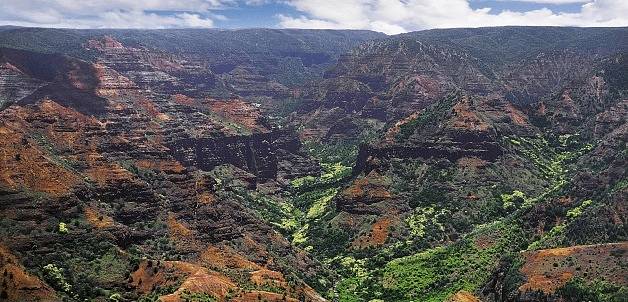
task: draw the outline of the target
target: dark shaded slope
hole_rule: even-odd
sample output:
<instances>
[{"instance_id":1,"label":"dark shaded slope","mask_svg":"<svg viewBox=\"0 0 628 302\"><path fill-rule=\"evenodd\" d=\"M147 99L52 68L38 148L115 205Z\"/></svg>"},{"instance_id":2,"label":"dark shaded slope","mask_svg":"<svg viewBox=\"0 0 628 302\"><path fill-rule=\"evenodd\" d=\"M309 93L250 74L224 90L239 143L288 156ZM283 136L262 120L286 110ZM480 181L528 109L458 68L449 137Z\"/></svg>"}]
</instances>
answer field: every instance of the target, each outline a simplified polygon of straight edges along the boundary
<instances>
[{"instance_id":1,"label":"dark shaded slope","mask_svg":"<svg viewBox=\"0 0 628 302\"><path fill-rule=\"evenodd\" d=\"M539 51L550 51L558 49L569 49L583 53L606 55L628 48L628 28L593 28L539 27L493 27L491 28L459 29L437 29L410 33L399 35L399 37L441 41L446 41L464 48L477 57L485 59L507 62L526 56Z\"/></svg>"},{"instance_id":2,"label":"dark shaded slope","mask_svg":"<svg viewBox=\"0 0 628 302\"><path fill-rule=\"evenodd\" d=\"M47 54L7 48L0 48L0 64L11 68L8 72L20 74L22 83L15 83L19 85L30 86L23 82L32 81L37 81L41 83L40 87L25 96L20 94L21 98L7 101L18 101L22 104L31 104L45 98L55 99L62 104L75 108L81 113L98 115L104 113L106 102L103 98L96 95L96 88L100 83L93 65L85 61L57 54Z\"/></svg>"},{"instance_id":3,"label":"dark shaded slope","mask_svg":"<svg viewBox=\"0 0 628 302\"><path fill-rule=\"evenodd\" d=\"M85 50L82 45L89 40L105 36L110 36L132 47L145 47L174 53L203 58L209 61L214 71L218 73L228 72L239 66L244 65L255 70L258 74L263 75L287 84L303 83L313 77L319 77L326 66L334 63L338 56L362 42L386 36L382 34L369 31L331 30L263 29L224 30L210 29L129 30L90 30L27 28L9 28L0 32L0 46L16 48L48 53L62 53L87 59L93 59L93 54Z\"/></svg>"}]
</instances>

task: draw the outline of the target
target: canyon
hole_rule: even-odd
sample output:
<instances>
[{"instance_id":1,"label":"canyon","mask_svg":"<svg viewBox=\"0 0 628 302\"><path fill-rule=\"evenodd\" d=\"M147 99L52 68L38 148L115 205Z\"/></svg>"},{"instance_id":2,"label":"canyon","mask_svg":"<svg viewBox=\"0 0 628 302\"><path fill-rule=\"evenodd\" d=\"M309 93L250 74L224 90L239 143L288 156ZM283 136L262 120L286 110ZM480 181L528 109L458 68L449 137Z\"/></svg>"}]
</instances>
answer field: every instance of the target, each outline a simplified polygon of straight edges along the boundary
<instances>
[{"instance_id":1,"label":"canyon","mask_svg":"<svg viewBox=\"0 0 628 302\"><path fill-rule=\"evenodd\" d=\"M369 31L345 30L247 29L90 30L0 27L0 301L582 301L620 301L628 295L626 143L628 136L628 28L508 27L427 30L391 36Z\"/></svg>"}]
</instances>

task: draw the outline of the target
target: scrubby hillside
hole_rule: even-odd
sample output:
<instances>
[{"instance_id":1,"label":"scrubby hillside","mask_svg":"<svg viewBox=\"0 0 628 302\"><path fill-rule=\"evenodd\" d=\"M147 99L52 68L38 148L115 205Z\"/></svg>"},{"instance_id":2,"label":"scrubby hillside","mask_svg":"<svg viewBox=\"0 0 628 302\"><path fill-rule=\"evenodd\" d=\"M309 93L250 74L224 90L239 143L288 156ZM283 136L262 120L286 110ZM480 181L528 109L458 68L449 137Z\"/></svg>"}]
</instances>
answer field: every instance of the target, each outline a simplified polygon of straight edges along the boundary
<instances>
[{"instance_id":1,"label":"scrubby hillside","mask_svg":"<svg viewBox=\"0 0 628 302\"><path fill-rule=\"evenodd\" d=\"M622 301L627 294L626 159L628 92L628 30L624 28L537 28L515 27L423 31L388 37L373 32L312 30L73 30L8 27L0 29L0 232L0 300L17 301L533 301Z\"/></svg>"},{"instance_id":2,"label":"scrubby hillside","mask_svg":"<svg viewBox=\"0 0 628 302\"><path fill-rule=\"evenodd\" d=\"M567 272L536 271L552 284L549 288L530 286L529 266L540 260L526 256L535 250L584 245L593 252L606 247L606 243L625 242L626 178L625 142L626 138L626 29L496 28L465 30L438 30L406 34L363 44L344 56L319 85L310 90L299 110L307 113L291 115L292 121L315 151L321 147L354 160L352 178L337 187L332 207L307 224L300 236L302 245L322 257L344 276L334 289L340 300L442 301L461 291L482 300L578 300L578 294L597 300L620 299L625 293L625 250L620 244L608 263L612 274L593 269L585 275L578 273L586 268L571 264ZM608 44L595 43L601 35Z\"/></svg>"}]
</instances>

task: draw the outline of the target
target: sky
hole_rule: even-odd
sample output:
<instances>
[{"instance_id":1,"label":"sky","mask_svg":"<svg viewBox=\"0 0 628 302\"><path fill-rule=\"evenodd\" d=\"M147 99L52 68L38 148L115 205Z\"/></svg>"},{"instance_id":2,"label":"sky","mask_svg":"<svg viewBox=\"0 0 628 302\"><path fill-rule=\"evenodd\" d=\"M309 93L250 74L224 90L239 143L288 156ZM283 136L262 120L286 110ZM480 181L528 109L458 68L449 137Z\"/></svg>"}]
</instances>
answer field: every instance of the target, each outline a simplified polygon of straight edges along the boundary
<instances>
[{"instance_id":1,"label":"sky","mask_svg":"<svg viewBox=\"0 0 628 302\"><path fill-rule=\"evenodd\" d=\"M392 34L435 28L500 26L510 25L542 26L628 26L628 0L0 0L0 25L45 27L86 28L248 28L256 27L283 28L366 29Z\"/></svg>"}]
</instances>

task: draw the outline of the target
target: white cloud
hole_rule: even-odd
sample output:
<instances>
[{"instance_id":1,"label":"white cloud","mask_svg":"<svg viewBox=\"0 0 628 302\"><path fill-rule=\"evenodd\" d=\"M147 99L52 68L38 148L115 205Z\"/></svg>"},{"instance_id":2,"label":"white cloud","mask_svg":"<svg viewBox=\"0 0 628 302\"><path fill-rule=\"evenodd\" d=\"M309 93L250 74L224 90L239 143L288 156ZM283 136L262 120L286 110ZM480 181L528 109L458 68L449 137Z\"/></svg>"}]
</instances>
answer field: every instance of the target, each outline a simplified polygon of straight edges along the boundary
<instances>
[{"instance_id":1,"label":"white cloud","mask_svg":"<svg viewBox=\"0 0 628 302\"><path fill-rule=\"evenodd\" d=\"M235 0L80 0L0 0L0 24L30 26L89 28L159 28L182 27L213 27L210 9L218 9L231 4Z\"/></svg>"},{"instance_id":2,"label":"white cloud","mask_svg":"<svg viewBox=\"0 0 628 302\"><path fill-rule=\"evenodd\" d=\"M480 0L0 0L0 25L5 24L27 26L87 28L161 28L184 27L213 27L216 21L228 20L234 24L247 17L247 8L264 7L282 10L276 12L279 27L292 28L367 29L393 34L409 31L433 28L520 25L591 26L628 26L628 0L495 0L506 2L527 2L542 3L548 7L524 12L506 11L495 12L488 8L473 9L469 2L474 2L473 8L492 1ZM570 3L581 8L576 12L560 12L554 4ZM228 17L215 13L223 9L237 7L242 16ZM286 4L298 11L292 14L283 10L281 4Z\"/></svg>"},{"instance_id":3,"label":"white cloud","mask_svg":"<svg viewBox=\"0 0 628 302\"><path fill-rule=\"evenodd\" d=\"M270 0L245 0L244 4L245 3L247 5L257 6L267 4L273 2Z\"/></svg>"},{"instance_id":4,"label":"white cloud","mask_svg":"<svg viewBox=\"0 0 628 302\"><path fill-rule=\"evenodd\" d=\"M590 0L499 0L497 1L504 2L527 2L532 3L551 4L563 4L582 3L586 3L592 1Z\"/></svg>"},{"instance_id":5,"label":"white cloud","mask_svg":"<svg viewBox=\"0 0 628 302\"><path fill-rule=\"evenodd\" d=\"M628 26L628 0L591 0L587 1L571 0L523 0L529 2L553 4L566 3L582 3L580 11L575 13L555 12L548 8L537 9L524 12L504 11L497 13L492 12L490 8L472 9L468 0L349 0L345 1L329 0L287 0L288 4L292 6L302 14L297 16L279 15L280 26L291 28L333 28L370 29L392 34L408 31L435 28L466 27L499 26L511 25L546 26Z\"/></svg>"}]
</instances>

